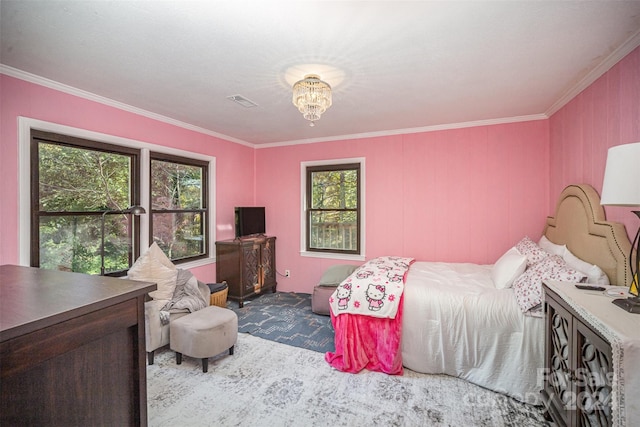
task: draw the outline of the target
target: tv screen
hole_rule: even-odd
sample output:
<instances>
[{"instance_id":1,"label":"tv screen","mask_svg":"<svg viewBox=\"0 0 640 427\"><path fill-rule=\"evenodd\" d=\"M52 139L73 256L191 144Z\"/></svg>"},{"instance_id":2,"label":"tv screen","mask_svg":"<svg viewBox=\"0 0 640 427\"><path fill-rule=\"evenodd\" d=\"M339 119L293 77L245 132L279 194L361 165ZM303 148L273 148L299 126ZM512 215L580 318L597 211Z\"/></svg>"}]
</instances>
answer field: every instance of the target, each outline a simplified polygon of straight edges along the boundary
<instances>
[{"instance_id":1,"label":"tv screen","mask_svg":"<svg viewBox=\"0 0 640 427\"><path fill-rule=\"evenodd\" d=\"M235 207L235 232L236 238L260 234L265 234L265 207Z\"/></svg>"}]
</instances>

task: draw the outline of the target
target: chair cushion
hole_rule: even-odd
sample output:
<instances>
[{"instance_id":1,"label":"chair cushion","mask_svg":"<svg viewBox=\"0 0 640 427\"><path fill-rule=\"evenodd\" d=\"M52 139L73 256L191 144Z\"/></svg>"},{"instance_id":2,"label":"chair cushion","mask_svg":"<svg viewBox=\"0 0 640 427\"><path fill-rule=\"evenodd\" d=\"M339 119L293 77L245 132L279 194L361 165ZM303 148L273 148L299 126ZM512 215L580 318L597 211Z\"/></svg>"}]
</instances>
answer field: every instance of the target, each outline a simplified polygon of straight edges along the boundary
<instances>
[{"instance_id":1,"label":"chair cushion","mask_svg":"<svg viewBox=\"0 0 640 427\"><path fill-rule=\"evenodd\" d=\"M340 265L333 265L326 269L321 278L318 284L321 286L325 286L336 287L357 269L359 267L352 265L342 264Z\"/></svg>"}]
</instances>

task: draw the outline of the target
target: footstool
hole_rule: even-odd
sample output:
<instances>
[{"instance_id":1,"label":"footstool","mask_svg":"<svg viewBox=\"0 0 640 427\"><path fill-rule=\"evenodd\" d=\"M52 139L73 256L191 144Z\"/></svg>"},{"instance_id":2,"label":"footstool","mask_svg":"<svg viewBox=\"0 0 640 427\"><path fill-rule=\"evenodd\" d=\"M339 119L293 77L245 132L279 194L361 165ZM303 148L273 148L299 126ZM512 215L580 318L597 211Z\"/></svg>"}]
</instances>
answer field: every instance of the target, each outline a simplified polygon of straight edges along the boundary
<instances>
[{"instance_id":1,"label":"footstool","mask_svg":"<svg viewBox=\"0 0 640 427\"><path fill-rule=\"evenodd\" d=\"M312 296L312 311L317 314L326 315L330 315L330 309L329 298L335 290L337 286L355 271L359 266L344 264L329 266L323 274L319 282L314 288Z\"/></svg>"},{"instance_id":2,"label":"footstool","mask_svg":"<svg viewBox=\"0 0 640 427\"><path fill-rule=\"evenodd\" d=\"M233 355L234 347L237 340L238 320L236 313L229 309L213 306L209 306L170 322L170 349L176 352L176 364L181 364L183 354L192 357L202 359L203 372L208 372L208 358L219 354L228 349L230 355Z\"/></svg>"},{"instance_id":3,"label":"footstool","mask_svg":"<svg viewBox=\"0 0 640 427\"><path fill-rule=\"evenodd\" d=\"M334 292L337 286L331 286L315 285L312 296L312 312L322 315L330 315L330 306L329 299Z\"/></svg>"}]
</instances>

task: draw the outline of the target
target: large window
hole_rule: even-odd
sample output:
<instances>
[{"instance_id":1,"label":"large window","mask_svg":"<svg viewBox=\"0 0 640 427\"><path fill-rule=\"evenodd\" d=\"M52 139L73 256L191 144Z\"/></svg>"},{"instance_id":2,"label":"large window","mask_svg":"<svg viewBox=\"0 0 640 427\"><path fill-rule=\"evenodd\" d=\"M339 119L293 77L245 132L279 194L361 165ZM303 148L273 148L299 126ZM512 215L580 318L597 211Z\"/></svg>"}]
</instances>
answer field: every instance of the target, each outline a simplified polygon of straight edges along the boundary
<instances>
[{"instance_id":1,"label":"large window","mask_svg":"<svg viewBox=\"0 0 640 427\"><path fill-rule=\"evenodd\" d=\"M56 134L33 131L31 153L32 170L31 191L32 197L31 220L32 240L30 265L47 269L55 269L93 274L100 273L103 266L106 273L119 272L128 269L134 257L132 249L137 247L139 220L133 216L109 211L121 211L139 203L138 175L140 151ZM104 248L102 244L103 219L104 223ZM102 256L104 250L104 266Z\"/></svg>"},{"instance_id":2,"label":"large window","mask_svg":"<svg viewBox=\"0 0 640 427\"><path fill-rule=\"evenodd\" d=\"M323 162L319 164L305 164L305 208L305 252L314 253L357 255L362 255L362 194L361 185L362 179L361 162Z\"/></svg>"},{"instance_id":3,"label":"large window","mask_svg":"<svg viewBox=\"0 0 640 427\"><path fill-rule=\"evenodd\" d=\"M174 262L188 268L212 263L213 230L208 223L215 221L210 204L214 187L211 181L215 175L215 158L179 150L41 122L35 122L42 131L29 127L35 121L21 118L21 169L20 176L21 212L28 213L28 218L21 215L20 230L20 262L42 268L97 274L121 275L125 273L139 255L155 241ZM122 212L135 205L142 206L147 212L140 216Z\"/></svg>"},{"instance_id":4,"label":"large window","mask_svg":"<svg viewBox=\"0 0 640 427\"><path fill-rule=\"evenodd\" d=\"M173 261L203 257L207 255L206 229L207 221L207 162L167 155L153 152L151 156L151 234L152 238Z\"/></svg>"}]
</instances>

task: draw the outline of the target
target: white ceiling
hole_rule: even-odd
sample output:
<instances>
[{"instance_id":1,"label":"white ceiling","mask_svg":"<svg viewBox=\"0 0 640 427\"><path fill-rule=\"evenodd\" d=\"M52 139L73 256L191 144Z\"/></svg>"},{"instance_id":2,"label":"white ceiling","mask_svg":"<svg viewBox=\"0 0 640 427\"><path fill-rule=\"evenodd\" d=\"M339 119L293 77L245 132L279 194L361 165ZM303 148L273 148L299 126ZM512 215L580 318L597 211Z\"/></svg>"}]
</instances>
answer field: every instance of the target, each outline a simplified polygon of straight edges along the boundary
<instances>
[{"instance_id":1,"label":"white ceiling","mask_svg":"<svg viewBox=\"0 0 640 427\"><path fill-rule=\"evenodd\" d=\"M326 140L359 135L379 135L487 123L543 118L556 110L640 43L640 1L366 1L28 1L0 0L0 60L3 73L71 87L130 106L143 114L163 117L226 139L251 145ZM333 105L312 128L291 103L291 84L308 73L316 73L333 86ZM247 109L226 98L239 93L259 106Z\"/></svg>"}]
</instances>

